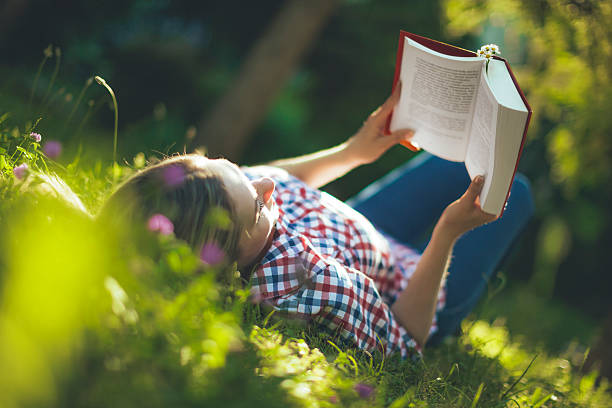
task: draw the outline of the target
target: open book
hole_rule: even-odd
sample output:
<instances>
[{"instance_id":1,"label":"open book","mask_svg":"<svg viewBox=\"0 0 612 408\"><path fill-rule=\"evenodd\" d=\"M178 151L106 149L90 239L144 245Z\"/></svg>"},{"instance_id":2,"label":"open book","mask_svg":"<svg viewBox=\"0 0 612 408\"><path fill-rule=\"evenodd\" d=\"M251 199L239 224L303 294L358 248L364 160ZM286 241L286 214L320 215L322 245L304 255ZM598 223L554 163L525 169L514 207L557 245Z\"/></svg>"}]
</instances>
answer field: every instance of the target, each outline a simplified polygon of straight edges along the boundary
<instances>
[{"instance_id":1,"label":"open book","mask_svg":"<svg viewBox=\"0 0 612 408\"><path fill-rule=\"evenodd\" d=\"M405 145L413 150L421 148L441 158L464 163L472 180L478 175L484 175L485 181L480 197L481 208L488 213L501 215L507 200L525 138L531 114L531 109L518 84L506 60L494 56L485 72L485 60L470 51L401 31L393 89L401 79L402 85L400 99L387 125L389 131L405 128L415 129L415 136Z\"/></svg>"}]
</instances>

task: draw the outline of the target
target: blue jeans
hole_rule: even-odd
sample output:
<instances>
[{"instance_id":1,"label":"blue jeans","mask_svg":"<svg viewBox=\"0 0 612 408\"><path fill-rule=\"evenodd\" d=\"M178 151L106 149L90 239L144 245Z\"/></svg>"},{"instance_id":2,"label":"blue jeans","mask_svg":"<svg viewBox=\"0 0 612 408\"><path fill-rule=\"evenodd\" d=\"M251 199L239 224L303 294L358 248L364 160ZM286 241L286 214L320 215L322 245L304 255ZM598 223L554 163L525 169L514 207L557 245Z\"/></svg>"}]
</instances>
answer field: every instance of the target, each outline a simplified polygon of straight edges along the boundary
<instances>
[{"instance_id":1,"label":"blue jeans","mask_svg":"<svg viewBox=\"0 0 612 408\"><path fill-rule=\"evenodd\" d=\"M373 222L376 227L399 241L422 251L426 247L432 228L446 206L461 196L469 185L470 179L463 163L450 162L424 152L369 186L346 202ZM470 313L485 290L489 279L533 214L534 206L528 180L522 174L517 174L512 185L510 197L503 216L496 221L465 233L455 244L446 283L447 293L445 308L437 312L438 331L429 339L428 344L434 344L457 331L462 320Z\"/></svg>"}]
</instances>

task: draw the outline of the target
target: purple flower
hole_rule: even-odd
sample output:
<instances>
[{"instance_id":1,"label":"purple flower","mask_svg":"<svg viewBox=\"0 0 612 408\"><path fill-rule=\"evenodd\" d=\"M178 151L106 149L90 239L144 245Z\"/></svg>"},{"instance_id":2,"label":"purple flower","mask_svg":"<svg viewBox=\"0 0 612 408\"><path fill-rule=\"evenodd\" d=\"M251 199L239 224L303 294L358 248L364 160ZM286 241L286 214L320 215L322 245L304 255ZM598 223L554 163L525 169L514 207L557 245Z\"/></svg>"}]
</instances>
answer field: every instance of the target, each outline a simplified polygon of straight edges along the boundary
<instances>
[{"instance_id":1,"label":"purple flower","mask_svg":"<svg viewBox=\"0 0 612 408\"><path fill-rule=\"evenodd\" d=\"M212 242L210 242L205 244L202 248L200 252L200 258L202 262L208 265L215 265L221 262L224 258L225 254L223 250L219 246Z\"/></svg>"},{"instance_id":2,"label":"purple flower","mask_svg":"<svg viewBox=\"0 0 612 408\"><path fill-rule=\"evenodd\" d=\"M53 159L58 157L61 154L62 150L62 146L60 142L52 140L48 141L43 147L43 151L46 156Z\"/></svg>"},{"instance_id":3,"label":"purple flower","mask_svg":"<svg viewBox=\"0 0 612 408\"><path fill-rule=\"evenodd\" d=\"M163 235L169 235L173 233L174 229L173 223L164 215L159 213L151 216L148 221L147 225L149 230L154 232L157 231Z\"/></svg>"},{"instance_id":4,"label":"purple flower","mask_svg":"<svg viewBox=\"0 0 612 408\"><path fill-rule=\"evenodd\" d=\"M26 176L28 170L28 166L26 163L22 163L22 164L18 166L13 169L13 172L16 178L21 180L22 179Z\"/></svg>"},{"instance_id":5,"label":"purple flower","mask_svg":"<svg viewBox=\"0 0 612 408\"><path fill-rule=\"evenodd\" d=\"M373 387L362 383L359 383L354 386L355 390L361 398L365 399L370 397L375 389Z\"/></svg>"},{"instance_id":6,"label":"purple flower","mask_svg":"<svg viewBox=\"0 0 612 408\"><path fill-rule=\"evenodd\" d=\"M164 182L168 187L172 187L176 186L180 184L184 181L185 175L184 169L178 165L169 165L163 172L163 178Z\"/></svg>"},{"instance_id":7,"label":"purple flower","mask_svg":"<svg viewBox=\"0 0 612 408\"><path fill-rule=\"evenodd\" d=\"M30 135L34 140L36 142L40 142L42 138L42 137L39 133L31 132Z\"/></svg>"}]
</instances>

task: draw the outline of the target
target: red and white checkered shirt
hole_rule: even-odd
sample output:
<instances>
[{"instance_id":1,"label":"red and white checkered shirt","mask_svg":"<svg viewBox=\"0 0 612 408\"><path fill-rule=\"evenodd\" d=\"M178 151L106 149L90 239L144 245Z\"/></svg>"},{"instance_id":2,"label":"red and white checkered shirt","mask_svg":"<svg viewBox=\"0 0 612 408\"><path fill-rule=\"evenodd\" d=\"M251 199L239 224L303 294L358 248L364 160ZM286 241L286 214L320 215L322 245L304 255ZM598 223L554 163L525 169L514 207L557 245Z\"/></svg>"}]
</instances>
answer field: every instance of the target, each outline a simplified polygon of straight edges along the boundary
<instances>
[{"instance_id":1,"label":"red and white checkered shirt","mask_svg":"<svg viewBox=\"0 0 612 408\"><path fill-rule=\"evenodd\" d=\"M389 307L408 283L420 258L419 252L382 234L362 215L341 201L326 193L313 188L279 168L267 166L241 168L250 180L268 176L277 183L272 197L278 206L279 218L274 228L272 242L264 257L255 268L250 281L252 299L272 305L278 311L315 322L340 335L351 344L370 351L383 348L388 353L399 351L403 357L411 356L420 348L396 320ZM443 306L445 296L443 288L438 295L438 309ZM437 329L434 321L430 334Z\"/></svg>"}]
</instances>

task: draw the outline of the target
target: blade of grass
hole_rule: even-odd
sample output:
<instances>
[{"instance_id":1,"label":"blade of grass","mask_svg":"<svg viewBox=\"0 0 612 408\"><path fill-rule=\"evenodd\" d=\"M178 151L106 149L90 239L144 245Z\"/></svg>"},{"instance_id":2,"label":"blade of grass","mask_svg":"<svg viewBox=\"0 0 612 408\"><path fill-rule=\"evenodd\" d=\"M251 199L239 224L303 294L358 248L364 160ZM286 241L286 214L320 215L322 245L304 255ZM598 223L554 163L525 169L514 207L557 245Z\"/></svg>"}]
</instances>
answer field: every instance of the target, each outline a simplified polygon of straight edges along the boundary
<instances>
[{"instance_id":1,"label":"blade of grass","mask_svg":"<svg viewBox=\"0 0 612 408\"><path fill-rule=\"evenodd\" d=\"M50 94L51 90L53 86L58 73L61 61L61 50L59 47L55 47L55 53L56 61L54 70L50 81L42 101L44 107L45 105L46 107L45 102Z\"/></svg>"},{"instance_id":2,"label":"blade of grass","mask_svg":"<svg viewBox=\"0 0 612 408\"><path fill-rule=\"evenodd\" d=\"M505 391L502 395L500 399L503 400L510 392L520 381L526 374L529 369L532 365L538 356L538 354L536 354L531 361L527 367L522 373L518 379L510 386L508 390Z\"/></svg>"},{"instance_id":3,"label":"blade of grass","mask_svg":"<svg viewBox=\"0 0 612 408\"><path fill-rule=\"evenodd\" d=\"M44 66L45 65L47 60L52 56L52 45L50 44L43 52L44 57L39 66L36 74L30 95L30 97L28 105L28 113L31 109L31 107L34 95L40 75Z\"/></svg>"},{"instance_id":4,"label":"blade of grass","mask_svg":"<svg viewBox=\"0 0 612 408\"><path fill-rule=\"evenodd\" d=\"M484 383L480 383L471 405L471 408L475 408L480 398L485 385Z\"/></svg>"},{"instance_id":5,"label":"blade of grass","mask_svg":"<svg viewBox=\"0 0 612 408\"><path fill-rule=\"evenodd\" d=\"M118 107L117 102L114 91L112 89L103 78L99 76L95 76L94 78L97 83L105 87L111 96L113 102L115 114L114 132L113 153L113 162L117 163L116 162L117 141L118 119Z\"/></svg>"},{"instance_id":6,"label":"blade of grass","mask_svg":"<svg viewBox=\"0 0 612 408\"><path fill-rule=\"evenodd\" d=\"M84 85L81 90L73 107L66 120L64 127L64 129L66 129L73 116L81 102L87 89L93 82L93 77L91 77L86 80Z\"/></svg>"},{"instance_id":7,"label":"blade of grass","mask_svg":"<svg viewBox=\"0 0 612 408\"><path fill-rule=\"evenodd\" d=\"M535 404L534 403L533 408L538 408L540 407L551 398L554 394L552 393L544 397L539 401Z\"/></svg>"}]
</instances>

